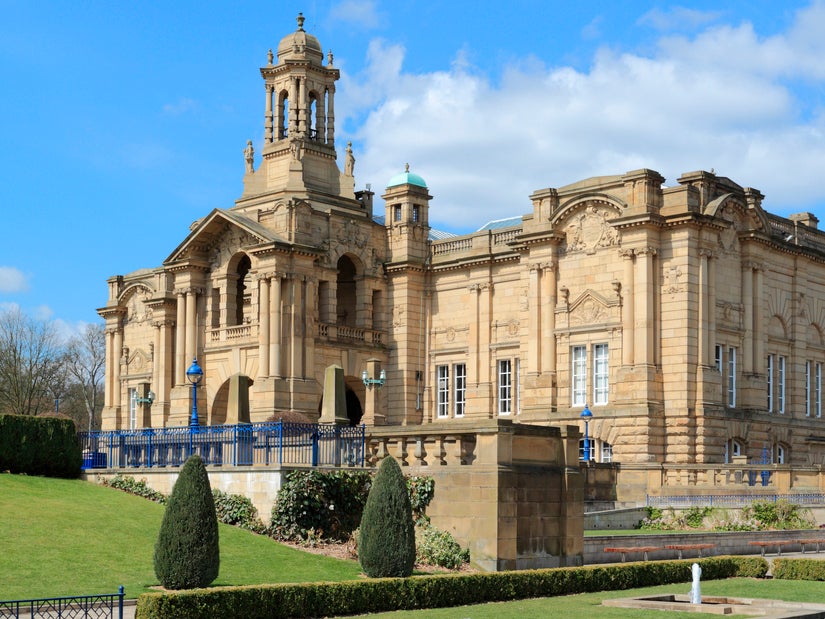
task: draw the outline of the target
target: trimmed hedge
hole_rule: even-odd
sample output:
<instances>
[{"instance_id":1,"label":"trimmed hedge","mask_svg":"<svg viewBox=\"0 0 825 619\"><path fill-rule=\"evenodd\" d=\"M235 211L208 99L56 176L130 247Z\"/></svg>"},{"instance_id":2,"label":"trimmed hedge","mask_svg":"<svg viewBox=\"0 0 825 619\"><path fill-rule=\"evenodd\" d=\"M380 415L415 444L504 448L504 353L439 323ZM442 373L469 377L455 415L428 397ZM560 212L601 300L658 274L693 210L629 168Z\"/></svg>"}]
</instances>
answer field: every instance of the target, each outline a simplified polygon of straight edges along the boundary
<instances>
[{"instance_id":1,"label":"trimmed hedge","mask_svg":"<svg viewBox=\"0 0 825 619\"><path fill-rule=\"evenodd\" d=\"M820 560L812 559L791 559L775 558L773 562L772 574L774 579L825 581L825 562Z\"/></svg>"},{"instance_id":2,"label":"trimmed hedge","mask_svg":"<svg viewBox=\"0 0 825 619\"><path fill-rule=\"evenodd\" d=\"M704 581L741 576L764 577L769 567L765 559L752 557L714 557L696 560L632 563L621 565L544 569L481 574L435 575L329 583L267 585L205 589L182 592L150 593L138 597L136 619L199 619L209 617L241 616L250 619L264 619L318 617L457 606L490 602L626 589L691 581L691 564L699 562Z\"/></svg>"},{"instance_id":3,"label":"trimmed hedge","mask_svg":"<svg viewBox=\"0 0 825 619\"><path fill-rule=\"evenodd\" d=\"M39 417L23 415L0 415L0 471L7 471L11 473L63 478L77 478L81 474L82 454L74 423L71 419L51 417Z\"/></svg>"}]
</instances>

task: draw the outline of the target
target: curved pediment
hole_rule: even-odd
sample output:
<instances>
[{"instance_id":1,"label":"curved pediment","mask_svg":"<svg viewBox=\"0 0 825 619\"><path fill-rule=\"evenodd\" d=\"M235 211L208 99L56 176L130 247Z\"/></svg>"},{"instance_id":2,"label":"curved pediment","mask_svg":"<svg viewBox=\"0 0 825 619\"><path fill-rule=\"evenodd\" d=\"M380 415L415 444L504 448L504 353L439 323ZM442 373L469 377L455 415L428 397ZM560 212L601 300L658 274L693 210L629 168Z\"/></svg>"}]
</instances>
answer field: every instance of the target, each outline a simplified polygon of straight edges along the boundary
<instances>
[{"instance_id":1,"label":"curved pediment","mask_svg":"<svg viewBox=\"0 0 825 619\"><path fill-rule=\"evenodd\" d=\"M564 245L564 252L573 252L582 251L589 254L595 253L596 249L618 245L619 241L619 233L609 222L621 214L621 206L605 197L588 197L579 199L562 207L554 223L557 228L564 231L566 241Z\"/></svg>"}]
</instances>

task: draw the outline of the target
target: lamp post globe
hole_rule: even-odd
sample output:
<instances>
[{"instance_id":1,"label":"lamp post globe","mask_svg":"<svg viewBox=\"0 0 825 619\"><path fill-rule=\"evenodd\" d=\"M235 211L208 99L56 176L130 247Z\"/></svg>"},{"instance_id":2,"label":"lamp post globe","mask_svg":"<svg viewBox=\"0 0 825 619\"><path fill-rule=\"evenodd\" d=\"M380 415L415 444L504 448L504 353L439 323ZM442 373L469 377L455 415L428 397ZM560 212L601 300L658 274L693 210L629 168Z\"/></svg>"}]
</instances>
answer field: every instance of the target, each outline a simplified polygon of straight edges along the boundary
<instances>
[{"instance_id":1,"label":"lamp post globe","mask_svg":"<svg viewBox=\"0 0 825 619\"><path fill-rule=\"evenodd\" d=\"M589 421L591 420L593 415L586 403L585 407L580 416L584 421L585 425L585 429L583 451L583 459L586 463L590 461L590 444L588 430Z\"/></svg>"},{"instance_id":2,"label":"lamp post globe","mask_svg":"<svg viewBox=\"0 0 825 619\"><path fill-rule=\"evenodd\" d=\"M203 377L203 369L198 365L196 357L191 365L186 371L186 376L188 380L192 385L192 409L190 421L190 427L195 427L199 426L199 422L197 408L197 387Z\"/></svg>"}]
</instances>

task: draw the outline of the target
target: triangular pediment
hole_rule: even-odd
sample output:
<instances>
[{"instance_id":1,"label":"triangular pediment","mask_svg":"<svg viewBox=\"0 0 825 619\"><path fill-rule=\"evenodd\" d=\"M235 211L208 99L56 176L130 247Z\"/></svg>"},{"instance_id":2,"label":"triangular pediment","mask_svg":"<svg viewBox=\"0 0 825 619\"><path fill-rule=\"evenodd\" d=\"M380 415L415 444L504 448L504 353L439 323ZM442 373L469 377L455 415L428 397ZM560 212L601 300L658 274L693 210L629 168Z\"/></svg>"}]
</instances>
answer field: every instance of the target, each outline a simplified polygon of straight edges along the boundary
<instances>
[{"instance_id":1,"label":"triangular pediment","mask_svg":"<svg viewBox=\"0 0 825 619\"><path fill-rule=\"evenodd\" d=\"M228 237L232 237L231 244L235 245L238 250L242 249L246 250L269 243L284 242L282 238L257 222L239 213L219 209L215 209L208 215L194 225L191 232L186 238L165 260L164 264L191 259L209 259L225 244Z\"/></svg>"},{"instance_id":2,"label":"triangular pediment","mask_svg":"<svg viewBox=\"0 0 825 619\"><path fill-rule=\"evenodd\" d=\"M583 326L584 325L601 326L606 322L614 322L618 317L617 312L619 303L618 298L610 300L595 291L589 290L585 290L580 296L570 303L569 310L570 320L571 324Z\"/></svg>"}]
</instances>

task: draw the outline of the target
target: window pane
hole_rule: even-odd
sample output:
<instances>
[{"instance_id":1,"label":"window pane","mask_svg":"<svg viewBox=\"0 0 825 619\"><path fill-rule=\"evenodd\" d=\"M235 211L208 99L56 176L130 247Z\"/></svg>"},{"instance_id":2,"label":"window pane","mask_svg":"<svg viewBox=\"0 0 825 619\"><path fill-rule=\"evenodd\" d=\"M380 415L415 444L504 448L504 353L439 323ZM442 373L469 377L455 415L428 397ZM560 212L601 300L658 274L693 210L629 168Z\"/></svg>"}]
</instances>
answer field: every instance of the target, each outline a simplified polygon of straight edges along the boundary
<instances>
[{"instance_id":1,"label":"window pane","mask_svg":"<svg viewBox=\"0 0 825 619\"><path fill-rule=\"evenodd\" d=\"M437 368L437 413L438 417L447 417L449 412L449 367L445 365L439 365Z\"/></svg>"},{"instance_id":2,"label":"window pane","mask_svg":"<svg viewBox=\"0 0 825 619\"><path fill-rule=\"evenodd\" d=\"M510 414L512 410L512 385L511 362L508 358L508 360L500 360L498 363L498 392L499 414Z\"/></svg>"},{"instance_id":3,"label":"window pane","mask_svg":"<svg viewBox=\"0 0 825 619\"><path fill-rule=\"evenodd\" d=\"M608 380L609 376L608 357L608 344L596 344L594 348L594 404L608 404Z\"/></svg>"},{"instance_id":4,"label":"window pane","mask_svg":"<svg viewBox=\"0 0 825 619\"><path fill-rule=\"evenodd\" d=\"M459 417L464 415L466 396L466 364L454 364L455 404L455 416Z\"/></svg>"},{"instance_id":5,"label":"window pane","mask_svg":"<svg viewBox=\"0 0 825 619\"><path fill-rule=\"evenodd\" d=\"M571 368L571 377L572 405L580 405L582 406L586 404L586 350L584 346L574 346L571 350L572 367Z\"/></svg>"}]
</instances>

